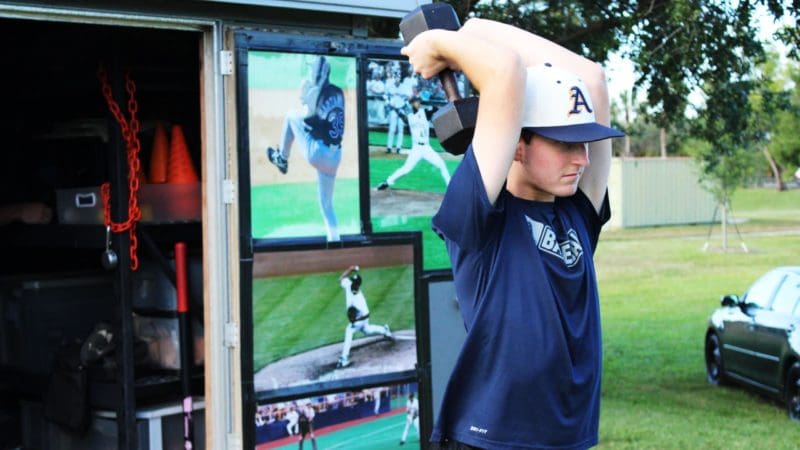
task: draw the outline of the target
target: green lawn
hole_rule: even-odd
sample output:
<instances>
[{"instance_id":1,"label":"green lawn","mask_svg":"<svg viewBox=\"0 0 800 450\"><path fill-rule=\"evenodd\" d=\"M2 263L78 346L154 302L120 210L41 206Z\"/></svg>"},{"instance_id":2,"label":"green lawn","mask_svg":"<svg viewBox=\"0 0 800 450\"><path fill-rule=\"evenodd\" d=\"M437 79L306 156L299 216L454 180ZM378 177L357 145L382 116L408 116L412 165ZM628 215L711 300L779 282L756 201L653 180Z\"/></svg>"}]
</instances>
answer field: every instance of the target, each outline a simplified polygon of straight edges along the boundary
<instances>
[{"instance_id":1,"label":"green lawn","mask_svg":"<svg viewBox=\"0 0 800 450\"><path fill-rule=\"evenodd\" d=\"M644 229L604 231L596 255L601 302L604 343L603 394L599 449L794 449L800 447L800 425L788 421L782 406L747 389L713 387L706 382L703 355L703 340L708 317L719 304L720 296L727 293L741 294L762 273L777 265L800 264L800 190L779 193L767 190L750 189L740 191L733 200L733 217L742 221L738 226L751 253L743 253L733 227L729 231L729 253L721 252L720 225L713 226L709 252L700 251L710 228L706 225L691 227L664 227Z\"/></svg>"}]
</instances>

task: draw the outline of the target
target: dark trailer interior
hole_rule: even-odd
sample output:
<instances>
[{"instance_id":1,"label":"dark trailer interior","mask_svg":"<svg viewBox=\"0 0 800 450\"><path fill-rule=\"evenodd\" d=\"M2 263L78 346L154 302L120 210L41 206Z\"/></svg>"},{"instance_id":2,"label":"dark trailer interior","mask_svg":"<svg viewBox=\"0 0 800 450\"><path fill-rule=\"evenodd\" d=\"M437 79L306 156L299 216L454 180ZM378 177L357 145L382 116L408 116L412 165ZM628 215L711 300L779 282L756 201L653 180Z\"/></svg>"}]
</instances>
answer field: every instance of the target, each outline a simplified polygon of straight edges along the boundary
<instances>
[{"instance_id":1,"label":"dark trailer interior","mask_svg":"<svg viewBox=\"0 0 800 450\"><path fill-rule=\"evenodd\" d=\"M148 173L156 126L180 125L194 169L200 177L200 82L200 36L197 32L41 21L0 19L0 38L4 43L4 70L0 71L0 208L6 216L33 202L52 211L51 219L32 224L13 216L0 225L0 448L66 448L81 444L64 431L90 409L109 411L108 429L116 433L114 414L123 416L152 400L179 400L181 392L177 367L164 361L174 361L174 355L154 357L154 352L172 350L176 325L173 251L176 240L187 242L189 258L190 309L195 337L202 334L202 286L199 181L190 194L180 193L174 201L186 201L197 207L183 217L166 217L142 204L143 220L138 224L137 271L130 270L130 240L127 232L112 233L109 246L102 220L102 196L77 197L73 192L84 189L96 193L101 183L110 182L111 219L124 222L128 211L128 192L126 143L102 93L97 69L104 66L111 91L124 116L129 119L129 94L126 90L126 73L135 86L142 172ZM108 326L114 345L73 379L79 349L98 326ZM192 376L192 388L202 394L201 344ZM87 404L81 404L81 390L66 389L59 382L80 380L84 375ZM100 263L107 248L119 254L119 264L109 270ZM89 206L90 223L72 218L75 208ZM166 195L156 195L155 201L172 201ZM181 429L175 426L179 441ZM109 443L117 445L116 436Z\"/></svg>"}]
</instances>

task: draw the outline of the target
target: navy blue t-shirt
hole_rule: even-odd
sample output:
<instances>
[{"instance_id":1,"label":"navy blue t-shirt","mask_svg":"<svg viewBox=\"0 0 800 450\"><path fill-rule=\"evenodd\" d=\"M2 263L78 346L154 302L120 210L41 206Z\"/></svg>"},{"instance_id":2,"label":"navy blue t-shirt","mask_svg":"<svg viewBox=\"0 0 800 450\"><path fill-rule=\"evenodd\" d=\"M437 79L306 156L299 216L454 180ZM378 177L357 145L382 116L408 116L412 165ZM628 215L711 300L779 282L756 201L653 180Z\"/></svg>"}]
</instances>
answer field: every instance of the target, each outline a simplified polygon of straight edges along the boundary
<instances>
[{"instance_id":1,"label":"navy blue t-shirt","mask_svg":"<svg viewBox=\"0 0 800 450\"><path fill-rule=\"evenodd\" d=\"M431 441L450 439L487 449L583 449L597 444L602 360L599 306L593 257L601 227L609 218L607 198L600 216L580 189L574 196L549 202L530 201L516 198L503 188L494 206L490 204L471 146L452 178L440 209L433 219L433 229L445 239L453 268L456 292L467 333L466 339L451 376Z\"/></svg>"}]
</instances>

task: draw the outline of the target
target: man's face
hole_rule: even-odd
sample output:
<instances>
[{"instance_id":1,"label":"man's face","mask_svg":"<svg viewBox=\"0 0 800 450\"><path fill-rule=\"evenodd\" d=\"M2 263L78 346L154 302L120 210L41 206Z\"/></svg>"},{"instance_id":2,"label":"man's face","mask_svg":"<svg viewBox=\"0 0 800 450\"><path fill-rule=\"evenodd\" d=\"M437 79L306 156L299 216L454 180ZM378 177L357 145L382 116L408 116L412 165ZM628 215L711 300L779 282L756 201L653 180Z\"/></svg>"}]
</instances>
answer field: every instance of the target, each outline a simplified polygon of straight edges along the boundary
<instances>
[{"instance_id":1,"label":"man's face","mask_svg":"<svg viewBox=\"0 0 800 450\"><path fill-rule=\"evenodd\" d=\"M527 145L523 139L519 140L515 160L521 164L525 174L526 198L542 201L553 201L555 197L566 197L575 194L583 171L589 164L588 143L568 143L552 140L535 134Z\"/></svg>"}]
</instances>

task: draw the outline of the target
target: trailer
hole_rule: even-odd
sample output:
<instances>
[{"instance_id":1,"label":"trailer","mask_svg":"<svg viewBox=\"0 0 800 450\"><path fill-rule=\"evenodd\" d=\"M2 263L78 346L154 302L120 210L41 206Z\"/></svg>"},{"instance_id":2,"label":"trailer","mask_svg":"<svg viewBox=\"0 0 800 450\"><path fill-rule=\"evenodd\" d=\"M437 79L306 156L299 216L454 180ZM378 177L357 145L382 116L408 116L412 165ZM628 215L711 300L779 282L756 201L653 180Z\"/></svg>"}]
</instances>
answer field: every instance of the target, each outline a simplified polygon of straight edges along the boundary
<instances>
[{"instance_id":1,"label":"trailer","mask_svg":"<svg viewBox=\"0 0 800 450\"><path fill-rule=\"evenodd\" d=\"M246 0L183 0L168 2L0 1L0 35L6 44L6 68L0 76L2 106L0 170L0 446L49 449L274 448L314 439L325 446L376 448L407 439L411 447L425 448L449 362L431 356L430 316L447 315L459 330L445 250L428 224L445 188L437 173L421 171L393 190L375 189L401 163L411 144L404 116L411 96L431 111L447 103L440 83L419 78L400 54L399 20L424 1ZM341 281L357 279L369 304L369 327L359 325L367 316L347 319L348 293ZM451 358L459 341L440 327L436 337L447 341L433 353ZM419 400L419 419L407 421L406 406L412 396ZM460 159L441 153L451 171Z\"/></svg>"}]
</instances>

